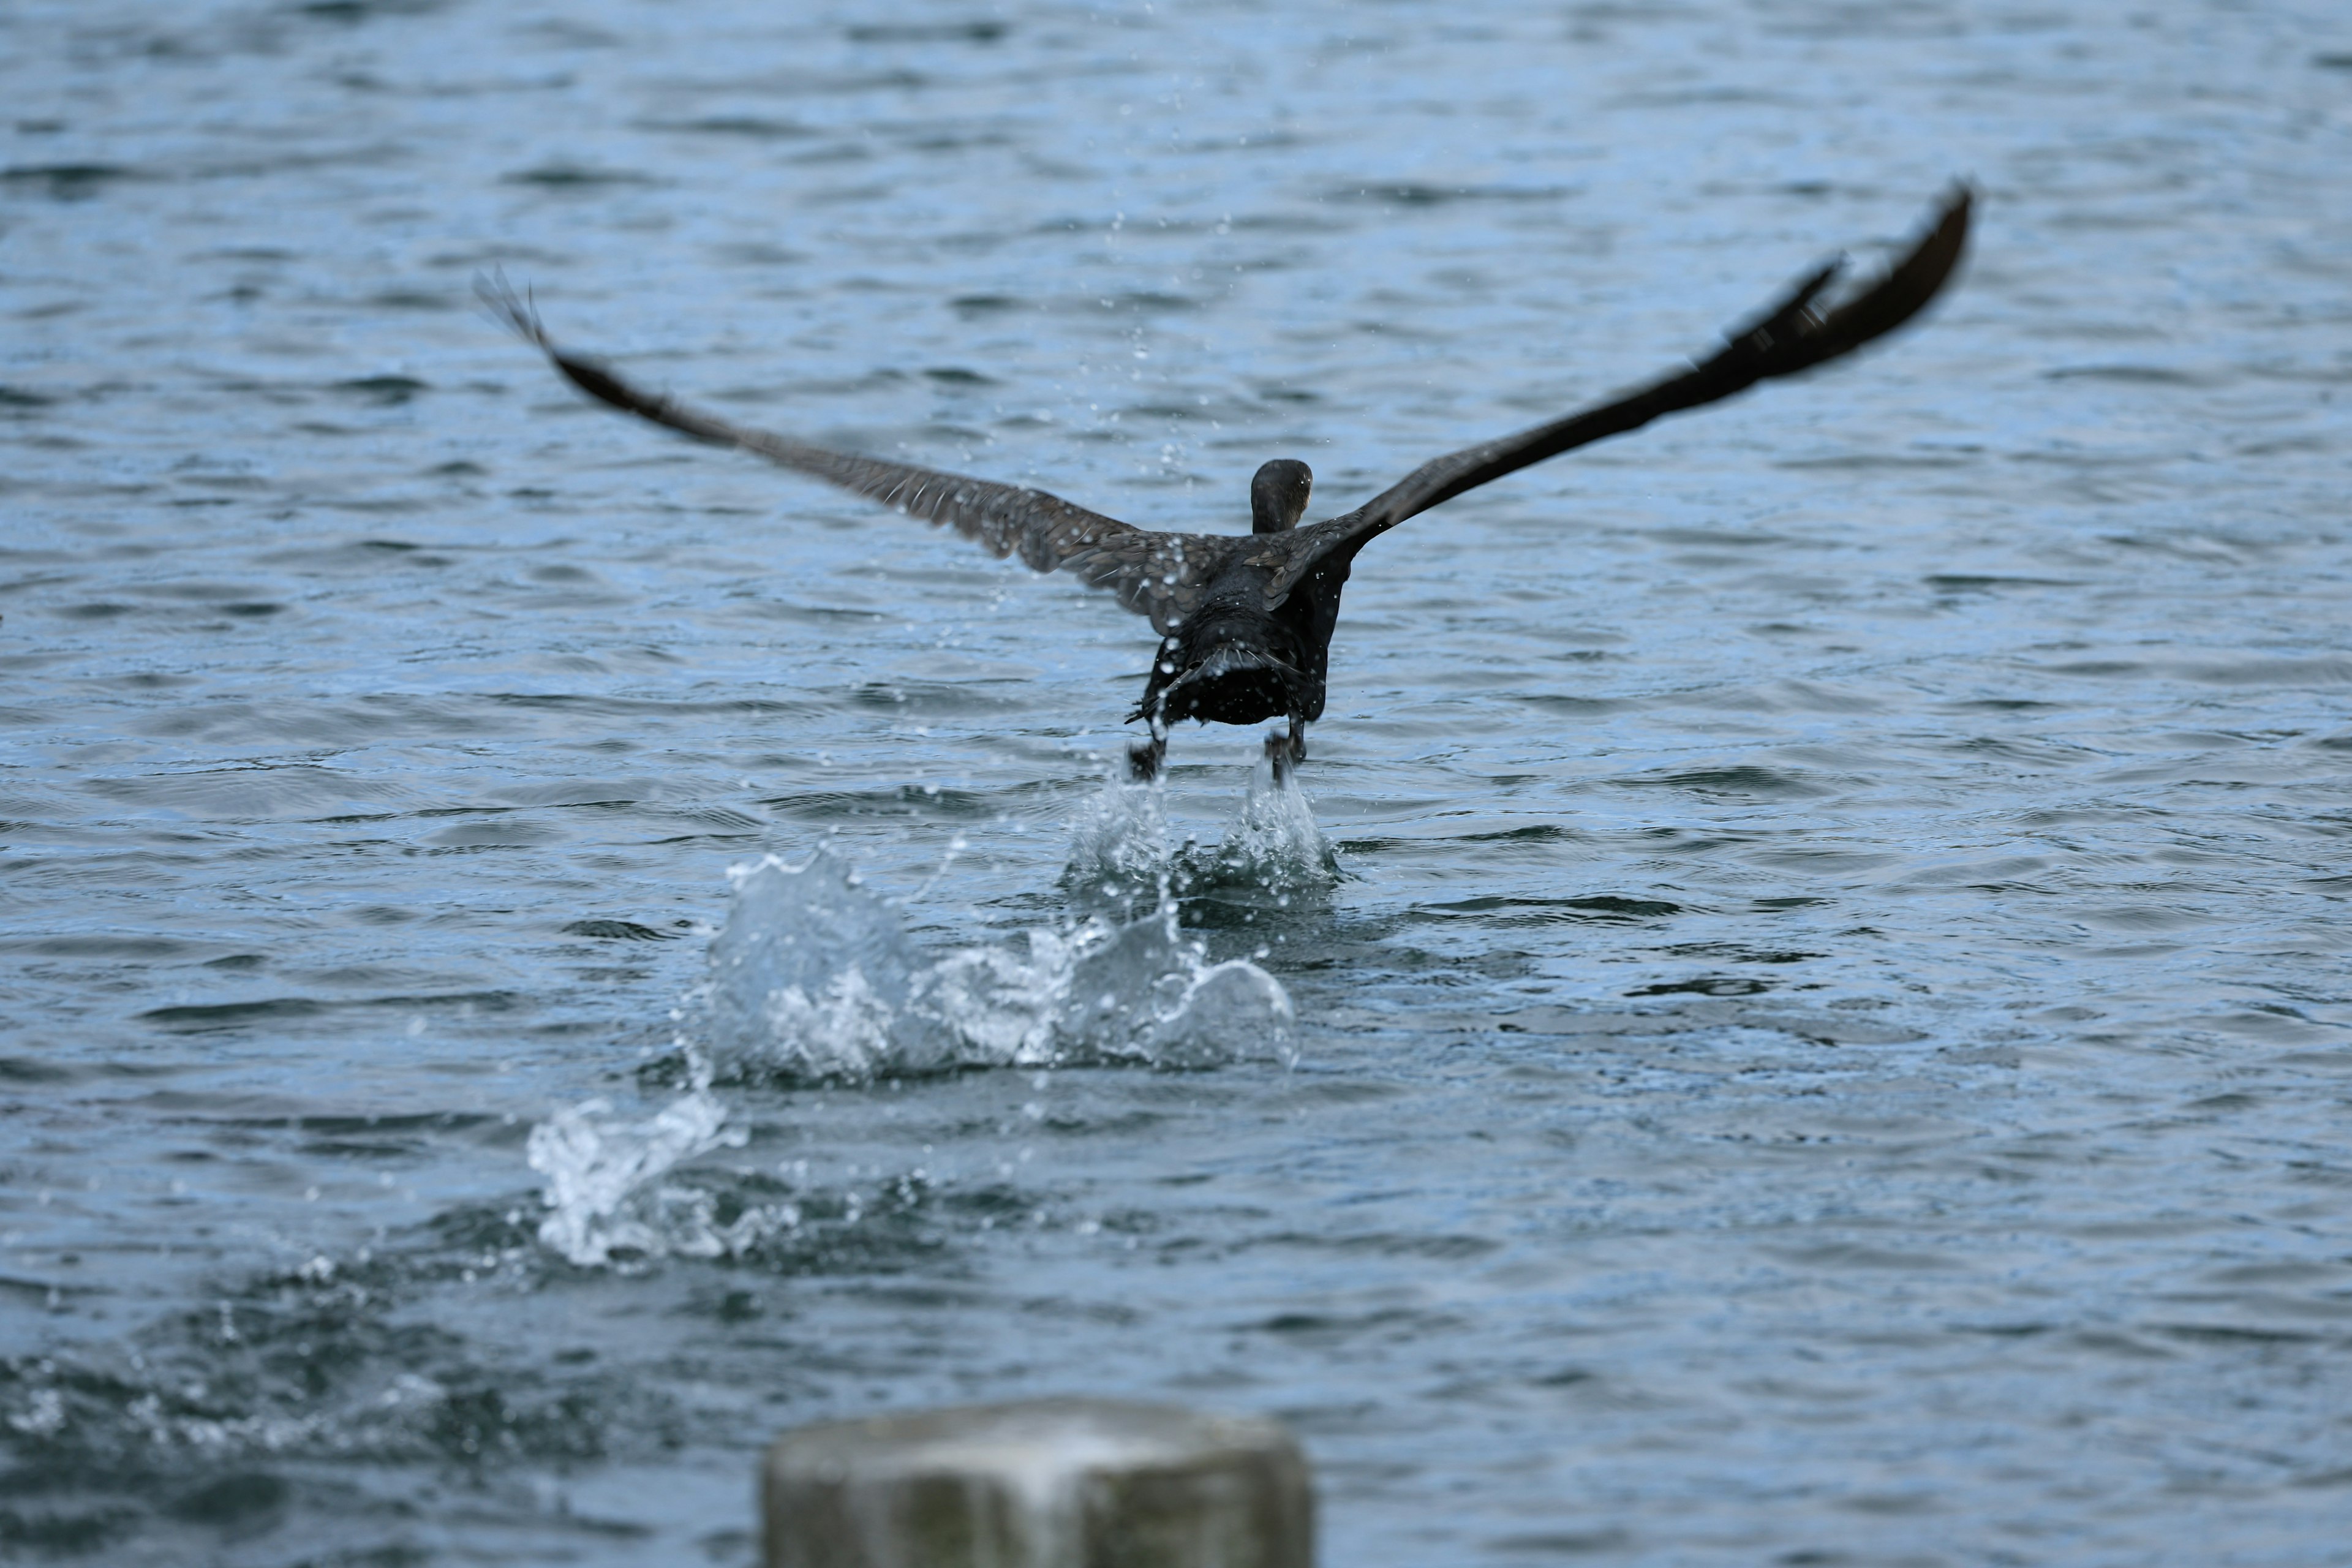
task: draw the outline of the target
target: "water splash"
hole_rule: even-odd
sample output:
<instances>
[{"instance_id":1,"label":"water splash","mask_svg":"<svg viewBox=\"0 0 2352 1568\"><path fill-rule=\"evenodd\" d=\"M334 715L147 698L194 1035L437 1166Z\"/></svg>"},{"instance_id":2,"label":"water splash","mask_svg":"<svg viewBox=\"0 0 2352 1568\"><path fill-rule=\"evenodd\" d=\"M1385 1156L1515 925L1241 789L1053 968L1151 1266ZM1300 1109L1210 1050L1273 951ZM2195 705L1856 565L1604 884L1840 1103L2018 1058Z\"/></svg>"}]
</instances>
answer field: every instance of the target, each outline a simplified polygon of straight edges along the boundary
<instances>
[{"instance_id":1,"label":"water splash","mask_svg":"<svg viewBox=\"0 0 2352 1568\"><path fill-rule=\"evenodd\" d=\"M540 1241L578 1266L590 1267L674 1256L707 1258L740 1256L770 1236L799 1225L798 1208L788 1203L748 1206L722 1224L712 1192L667 1179L677 1166L721 1148L740 1147L749 1138L745 1129L729 1124L727 1108L709 1090L705 1074L692 1089L647 1119L628 1121L602 1098L558 1111L532 1129L526 1150L530 1166L548 1179L542 1201L550 1212L538 1229Z\"/></svg>"},{"instance_id":2,"label":"water splash","mask_svg":"<svg viewBox=\"0 0 2352 1568\"><path fill-rule=\"evenodd\" d=\"M1277 777L1269 759L1261 755L1254 767L1248 792L1224 836L1205 864L1192 870L1195 886L1257 889L1286 902L1290 894L1325 891L1339 879L1337 853L1321 831L1293 771Z\"/></svg>"},{"instance_id":3,"label":"water splash","mask_svg":"<svg viewBox=\"0 0 2352 1568\"><path fill-rule=\"evenodd\" d=\"M839 860L822 851L797 868L773 856L730 869L735 900L713 946L705 1011L713 1065L726 1078L858 1080L986 1067L1038 1067L1116 1062L1189 1068L1248 1058L1288 1059L1293 1008L1278 981L1248 961L1208 962L1204 943L1180 931L1173 904L1163 900L1141 918L1119 922L1097 914L1065 930L1033 930L1013 944L968 946L935 959L916 950L888 903L863 889Z\"/></svg>"},{"instance_id":4,"label":"water splash","mask_svg":"<svg viewBox=\"0 0 2352 1568\"><path fill-rule=\"evenodd\" d=\"M1113 775L1078 808L1071 823L1072 843L1062 885L1083 896L1120 901L1147 893L1156 900L1166 891L1171 860L1164 788L1160 782L1136 783Z\"/></svg>"},{"instance_id":5,"label":"water splash","mask_svg":"<svg viewBox=\"0 0 2352 1568\"><path fill-rule=\"evenodd\" d=\"M1072 822L1072 846L1062 884L1082 899L1112 905L1150 907L1167 900L1201 899L1286 905L1297 896L1318 896L1337 883L1341 874L1336 852L1321 831L1294 773L1280 778L1262 753L1254 765L1247 794L1216 845L1171 844L1162 785L1110 779L1079 808Z\"/></svg>"},{"instance_id":6,"label":"water splash","mask_svg":"<svg viewBox=\"0 0 2352 1568\"><path fill-rule=\"evenodd\" d=\"M711 1087L719 1078L849 1082L982 1067L1041 1067L1119 1062L1192 1069L1246 1058L1290 1059L1291 1002L1277 980L1248 961L1208 962L1204 944L1179 930L1174 901L1163 898L1141 919L1089 918L1066 930L1032 930L1016 944L974 945L934 958L910 942L896 910L829 852L794 867L773 855L730 868L734 892L727 921L711 943L709 977L700 994L704 1042L679 1041L690 1071L689 1090L651 1115L632 1120L602 1098L556 1111L529 1135L528 1162L546 1181L539 1240L577 1267L632 1266L666 1257L743 1258L803 1226L802 1205L790 1200L744 1203L676 1175L680 1166L749 1140ZM1164 826L1155 789L1110 785L1092 844L1131 865ZM1296 830L1277 817L1269 832L1286 844Z\"/></svg>"},{"instance_id":7,"label":"water splash","mask_svg":"<svg viewBox=\"0 0 2352 1568\"><path fill-rule=\"evenodd\" d=\"M936 1043L906 1026L917 977L926 968L888 904L861 889L853 871L822 849L803 866L793 868L773 855L728 869L734 889L727 920L710 946L708 997L710 1043L719 1070L735 1077L753 1063L783 1069L782 1077L864 1079L893 1061L909 1072L937 1071L953 1063L935 1059Z\"/></svg>"}]
</instances>

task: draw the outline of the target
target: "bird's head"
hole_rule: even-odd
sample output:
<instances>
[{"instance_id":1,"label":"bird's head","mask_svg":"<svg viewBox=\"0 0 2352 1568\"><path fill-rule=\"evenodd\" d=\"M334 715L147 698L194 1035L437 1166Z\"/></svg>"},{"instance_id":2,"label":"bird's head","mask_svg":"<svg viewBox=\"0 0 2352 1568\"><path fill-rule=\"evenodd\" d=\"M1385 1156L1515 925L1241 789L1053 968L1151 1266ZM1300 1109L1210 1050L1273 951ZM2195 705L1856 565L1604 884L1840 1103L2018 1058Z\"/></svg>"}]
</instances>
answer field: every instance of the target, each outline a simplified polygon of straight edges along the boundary
<instances>
[{"instance_id":1,"label":"bird's head","mask_svg":"<svg viewBox=\"0 0 2352 1568\"><path fill-rule=\"evenodd\" d=\"M1307 506L1312 484L1312 474L1307 465L1296 459L1271 459L1257 470L1251 486L1253 534L1267 534L1289 531L1297 525Z\"/></svg>"}]
</instances>

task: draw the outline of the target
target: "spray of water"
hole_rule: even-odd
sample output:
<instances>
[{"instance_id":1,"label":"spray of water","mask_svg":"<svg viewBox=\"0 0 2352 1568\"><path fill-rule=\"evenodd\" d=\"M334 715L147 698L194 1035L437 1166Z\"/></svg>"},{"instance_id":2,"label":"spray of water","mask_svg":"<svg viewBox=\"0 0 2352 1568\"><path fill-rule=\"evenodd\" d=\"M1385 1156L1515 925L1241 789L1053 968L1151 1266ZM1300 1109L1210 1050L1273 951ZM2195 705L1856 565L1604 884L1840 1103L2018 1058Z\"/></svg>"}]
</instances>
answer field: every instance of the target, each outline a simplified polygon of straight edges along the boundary
<instances>
[{"instance_id":1,"label":"spray of water","mask_svg":"<svg viewBox=\"0 0 2352 1568\"><path fill-rule=\"evenodd\" d=\"M1204 889L1251 889L1284 901L1296 895L1323 892L1339 879L1337 855L1317 823L1295 774L1278 778L1269 761L1261 755L1254 769L1248 792L1220 844L1200 864L1189 868L1192 885Z\"/></svg>"},{"instance_id":2,"label":"spray of water","mask_svg":"<svg viewBox=\"0 0 2352 1568\"><path fill-rule=\"evenodd\" d=\"M971 1068L1118 1063L1192 1069L1247 1059L1291 1060L1292 1004L1277 980L1248 960L1216 963L1178 924L1178 899L1203 889L1248 889L1280 900L1331 883L1337 863L1297 789L1263 766L1221 845L1171 851L1160 787L1108 781L1075 819L1066 885L1111 898L1119 914L1094 913L1063 929L1034 929L1014 941L928 953L909 939L896 907L863 887L853 868L822 849L796 866L772 855L730 868L734 894L695 1007L699 1041L680 1040L693 1077L688 1092L650 1115L632 1119L599 1099L555 1113L530 1133L529 1161L546 1181L541 1242L578 1266L627 1265L665 1256L739 1257L803 1223L799 1205L787 1201L736 1206L722 1220L720 1201L679 1169L748 1139L712 1087L717 1081L854 1082Z\"/></svg>"},{"instance_id":3,"label":"spray of water","mask_svg":"<svg viewBox=\"0 0 2352 1568\"><path fill-rule=\"evenodd\" d=\"M798 1226L800 1213L791 1203L746 1207L724 1224L719 1218L717 1199L709 1191L670 1176L675 1168L719 1149L742 1147L747 1131L730 1124L727 1107L710 1091L707 1068L698 1063L692 1089L649 1117L631 1121L601 1098L560 1111L532 1129L527 1149L529 1162L547 1181L541 1200L549 1212L538 1229L541 1242L576 1265L589 1267L675 1255L708 1258L740 1255L771 1235Z\"/></svg>"},{"instance_id":4,"label":"spray of water","mask_svg":"<svg viewBox=\"0 0 2352 1568\"><path fill-rule=\"evenodd\" d=\"M1295 776L1278 778L1262 754L1254 768L1247 794L1218 844L1172 843L1161 784L1109 780L1076 814L1064 887L1084 900L1101 904L1155 905L1173 899L1287 904L1297 898L1319 896L1337 883L1341 875L1336 853L1317 823Z\"/></svg>"},{"instance_id":5,"label":"spray of water","mask_svg":"<svg viewBox=\"0 0 2352 1568\"><path fill-rule=\"evenodd\" d=\"M721 1078L851 1081L990 1067L1046 1067L1120 1062L1165 1068L1195 1068L1249 1058L1287 1059L1292 1012L1286 994L1272 976L1249 961L1209 962L1202 943L1180 931L1173 903L1162 902L1140 918L1121 922L1097 914L1065 930L1033 929L1011 943L971 946L935 957L916 951L889 904L865 889L834 856L822 851L797 867L773 856L732 869L736 894L725 926L714 942L704 1013L712 1058Z\"/></svg>"}]
</instances>

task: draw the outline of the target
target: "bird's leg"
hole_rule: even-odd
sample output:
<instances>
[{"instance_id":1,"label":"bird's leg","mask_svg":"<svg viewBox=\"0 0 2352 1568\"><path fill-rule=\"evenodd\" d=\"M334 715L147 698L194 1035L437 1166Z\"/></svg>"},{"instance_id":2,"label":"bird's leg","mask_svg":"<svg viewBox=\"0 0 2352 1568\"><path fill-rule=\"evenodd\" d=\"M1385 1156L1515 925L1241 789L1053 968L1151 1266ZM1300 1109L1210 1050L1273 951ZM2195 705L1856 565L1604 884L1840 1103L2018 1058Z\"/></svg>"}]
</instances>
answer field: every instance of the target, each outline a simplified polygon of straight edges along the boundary
<instances>
[{"instance_id":1,"label":"bird's leg","mask_svg":"<svg viewBox=\"0 0 2352 1568\"><path fill-rule=\"evenodd\" d=\"M1150 731L1148 738L1130 746L1129 752L1129 780L1138 784L1149 784L1157 778L1160 771L1167 744L1168 732L1164 722L1155 715L1150 721Z\"/></svg>"},{"instance_id":2,"label":"bird's leg","mask_svg":"<svg viewBox=\"0 0 2352 1568\"><path fill-rule=\"evenodd\" d=\"M1286 787L1294 766L1304 759L1306 752L1304 739L1305 721L1294 713L1289 717L1287 731L1269 731L1264 742L1265 752L1276 788Z\"/></svg>"}]
</instances>

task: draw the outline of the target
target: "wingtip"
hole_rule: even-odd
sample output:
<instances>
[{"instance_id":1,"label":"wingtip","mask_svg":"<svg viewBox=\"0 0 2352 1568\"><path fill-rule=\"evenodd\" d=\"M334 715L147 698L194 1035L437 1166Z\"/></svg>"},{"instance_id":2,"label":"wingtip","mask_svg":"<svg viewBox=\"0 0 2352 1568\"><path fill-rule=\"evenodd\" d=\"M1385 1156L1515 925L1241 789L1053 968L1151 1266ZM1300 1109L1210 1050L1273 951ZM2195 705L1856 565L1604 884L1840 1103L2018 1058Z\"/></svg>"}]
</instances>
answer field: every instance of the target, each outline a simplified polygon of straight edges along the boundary
<instances>
[{"instance_id":1,"label":"wingtip","mask_svg":"<svg viewBox=\"0 0 2352 1568\"><path fill-rule=\"evenodd\" d=\"M1918 307L1922 307L1942 290L1965 252L1972 223L1976 192L1966 178L1956 178L1945 191L1940 210L1924 236L1895 268L1889 278L1899 278L1921 290Z\"/></svg>"},{"instance_id":2,"label":"wingtip","mask_svg":"<svg viewBox=\"0 0 2352 1568\"><path fill-rule=\"evenodd\" d=\"M1946 188L1942 197L1942 208L1936 224L1937 231L1948 228L1956 229L1959 238L1964 239L1971 223L1978 193L1973 182L1964 176L1955 176Z\"/></svg>"},{"instance_id":3,"label":"wingtip","mask_svg":"<svg viewBox=\"0 0 2352 1568\"><path fill-rule=\"evenodd\" d=\"M1925 229L1885 272L1828 314L1822 330L1792 360L1788 370L1797 370L1834 359L1907 323L1944 292L1966 251L1976 194L1967 180L1954 180Z\"/></svg>"},{"instance_id":4,"label":"wingtip","mask_svg":"<svg viewBox=\"0 0 2352 1568\"><path fill-rule=\"evenodd\" d=\"M1972 222L1977 192L1972 182L1958 175L1942 191L1938 206L1921 237L1894 269L1896 274L1934 268L1938 289L1965 249Z\"/></svg>"},{"instance_id":5,"label":"wingtip","mask_svg":"<svg viewBox=\"0 0 2352 1568\"><path fill-rule=\"evenodd\" d=\"M536 309L535 300L528 286L519 292L499 268L477 276L474 281L476 296L497 321L544 353L558 372L581 391L601 402L667 423L667 401L642 395L593 360L565 352L552 342Z\"/></svg>"},{"instance_id":6,"label":"wingtip","mask_svg":"<svg viewBox=\"0 0 2352 1568\"><path fill-rule=\"evenodd\" d=\"M528 285L520 293L499 267L487 273L477 273L473 280L474 293L494 321L524 341L551 354L556 353L535 307L535 300Z\"/></svg>"}]
</instances>

